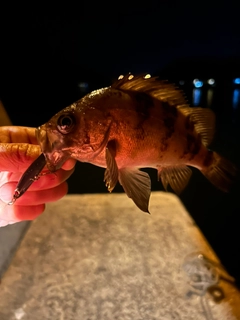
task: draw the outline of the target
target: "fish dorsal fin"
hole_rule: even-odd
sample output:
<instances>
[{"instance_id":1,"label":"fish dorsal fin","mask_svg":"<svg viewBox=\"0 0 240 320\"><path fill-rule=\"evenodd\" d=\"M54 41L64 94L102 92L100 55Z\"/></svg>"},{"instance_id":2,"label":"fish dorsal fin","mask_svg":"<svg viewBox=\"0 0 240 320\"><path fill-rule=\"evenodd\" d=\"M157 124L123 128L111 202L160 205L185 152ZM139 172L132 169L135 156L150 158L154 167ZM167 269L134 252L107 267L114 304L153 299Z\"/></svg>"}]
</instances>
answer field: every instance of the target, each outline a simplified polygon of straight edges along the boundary
<instances>
[{"instance_id":1,"label":"fish dorsal fin","mask_svg":"<svg viewBox=\"0 0 240 320\"><path fill-rule=\"evenodd\" d=\"M184 189L187 185L191 176L192 172L187 166L179 166L175 167L168 167L159 169L158 173L163 185L164 188L167 192L167 189L168 183L174 191L175 193L179 195Z\"/></svg>"},{"instance_id":2,"label":"fish dorsal fin","mask_svg":"<svg viewBox=\"0 0 240 320\"><path fill-rule=\"evenodd\" d=\"M213 139L215 131L215 115L211 109L207 108L199 108L201 107L194 108L179 106L181 107L178 107L180 112L184 114L189 119L188 121L192 122L197 133L199 133L202 139L203 144L206 146L210 145Z\"/></svg>"},{"instance_id":3,"label":"fish dorsal fin","mask_svg":"<svg viewBox=\"0 0 240 320\"><path fill-rule=\"evenodd\" d=\"M176 106L180 105L183 106L187 106L187 102L183 92L174 85L169 83L165 80L160 80L156 77L148 77L143 75L135 76L128 74L113 83L112 88L120 90L127 91L143 92L157 99L162 101L167 102L172 106Z\"/></svg>"},{"instance_id":4,"label":"fish dorsal fin","mask_svg":"<svg viewBox=\"0 0 240 320\"><path fill-rule=\"evenodd\" d=\"M123 169L119 169L119 181L128 197L132 199L139 209L145 212L149 213L148 207L149 205L149 200L151 192L151 181L149 176L147 173L134 168L121 168Z\"/></svg>"}]
</instances>

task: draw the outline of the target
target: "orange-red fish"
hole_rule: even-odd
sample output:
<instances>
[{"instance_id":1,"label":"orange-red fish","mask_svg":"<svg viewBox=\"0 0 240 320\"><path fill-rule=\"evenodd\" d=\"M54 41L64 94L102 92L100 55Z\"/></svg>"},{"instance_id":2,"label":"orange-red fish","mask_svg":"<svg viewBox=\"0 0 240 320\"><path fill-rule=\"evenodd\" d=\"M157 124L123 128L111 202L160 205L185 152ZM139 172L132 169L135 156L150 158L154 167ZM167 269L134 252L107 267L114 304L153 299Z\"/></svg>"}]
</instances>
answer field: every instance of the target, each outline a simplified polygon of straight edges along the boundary
<instances>
[{"instance_id":1,"label":"orange-red fish","mask_svg":"<svg viewBox=\"0 0 240 320\"><path fill-rule=\"evenodd\" d=\"M228 191L236 172L235 166L215 152L208 150L208 146L212 141L214 133L215 116L211 110L206 108L191 108L186 102L182 92L167 82L141 76L135 77L128 75L117 81L111 86L94 91L61 111L54 116L46 123L37 129L36 134L43 153L46 157L48 169L55 172L70 157L80 161L89 163L106 168L104 178L107 188L111 192L119 181L126 193L142 211L148 212L149 199L151 191L151 182L148 174L138 169L146 167L156 168L166 190L168 185L178 194L185 188L191 175L190 166L198 168L213 185L224 191Z\"/></svg>"}]
</instances>

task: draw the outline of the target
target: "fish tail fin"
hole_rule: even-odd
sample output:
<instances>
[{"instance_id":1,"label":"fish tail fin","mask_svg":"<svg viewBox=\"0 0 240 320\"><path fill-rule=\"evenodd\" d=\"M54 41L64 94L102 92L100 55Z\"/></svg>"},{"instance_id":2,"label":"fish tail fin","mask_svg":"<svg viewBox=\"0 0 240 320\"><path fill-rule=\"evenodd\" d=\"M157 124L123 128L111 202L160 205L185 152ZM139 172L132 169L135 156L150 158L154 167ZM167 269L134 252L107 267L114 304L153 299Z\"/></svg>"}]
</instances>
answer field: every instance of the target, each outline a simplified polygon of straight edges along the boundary
<instances>
[{"instance_id":1,"label":"fish tail fin","mask_svg":"<svg viewBox=\"0 0 240 320\"><path fill-rule=\"evenodd\" d=\"M239 169L230 161L220 155L217 152L209 151L206 160L207 160L211 159L211 164L202 169L202 172L207 179L217 188L223 191L224 192L229 192L239 172Z\"/></svg>"}]
</instances>

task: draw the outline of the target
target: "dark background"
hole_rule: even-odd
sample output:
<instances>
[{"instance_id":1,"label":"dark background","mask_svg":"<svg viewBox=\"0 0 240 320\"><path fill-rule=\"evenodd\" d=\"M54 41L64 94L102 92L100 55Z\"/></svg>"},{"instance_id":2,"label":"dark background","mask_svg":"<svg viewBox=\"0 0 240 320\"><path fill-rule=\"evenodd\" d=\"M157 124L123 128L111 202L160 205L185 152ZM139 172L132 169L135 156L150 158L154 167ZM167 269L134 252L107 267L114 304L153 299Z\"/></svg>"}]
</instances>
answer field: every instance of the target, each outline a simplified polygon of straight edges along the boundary
<instances>
[{"instance_id":1,"label":"dark background","mask_svg":"<svg viewBox=\"0 0 240 320\"><path fill-rule=\"evenodd\" d=\"M240 87L233 84L233 79L240 76L240 46L239 23L240 2L228 1L215 4L196 1L192 2L148 1L144 4L116 2L105 6L103 2L95 3L81 1L76 8L59 4L53 8L34 5L10 4L9 8L0 8L0 97L14 125L37 127L42 124L58 111L75 101L91 90L108 85L121 74L130 72L136 74L147 72L177 83L181 80L186 81L182 88L187 96L189 103L193 106L211 107L216 114L217 120L216 137L211 147L240 166L240 153L239 149L240 139ZM186 207L231 275L240 283L240 238L239 234L240 192L238 181L229 194L224 194L212 186L196 169L194 173L188 186L180 197ZM86 164L78 163L74 174L69 180L69 193L90 193L107 192L103 182L103 169ZM214 77L217 86L211 87L205 83L202 89L194 89L192 82L194 78L205 80ZM151 176L153 190L163 190L154 170L148 170ZM123 192L118 185L115 192Z\"/></svg>"}]
</instances>

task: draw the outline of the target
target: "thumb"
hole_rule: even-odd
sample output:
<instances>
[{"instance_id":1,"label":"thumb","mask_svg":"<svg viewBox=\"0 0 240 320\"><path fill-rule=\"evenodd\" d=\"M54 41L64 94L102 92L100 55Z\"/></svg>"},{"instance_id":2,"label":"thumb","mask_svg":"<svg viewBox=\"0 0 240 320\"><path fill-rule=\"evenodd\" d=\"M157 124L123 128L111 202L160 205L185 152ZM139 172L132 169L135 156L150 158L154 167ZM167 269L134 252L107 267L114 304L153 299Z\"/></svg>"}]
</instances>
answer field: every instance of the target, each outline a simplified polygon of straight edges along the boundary
<instances>
[{"instance_id":1,"label":"thumb","mask_svg":"<svg viewBox=\"0 0 240 320\"><path fill-rule=\"evenodd\" d=\"M21 172L25 171L34 160L40 155L41 151L39 146L26 143L0 143L0 171Z\"/></svg>"}]
</instances>

